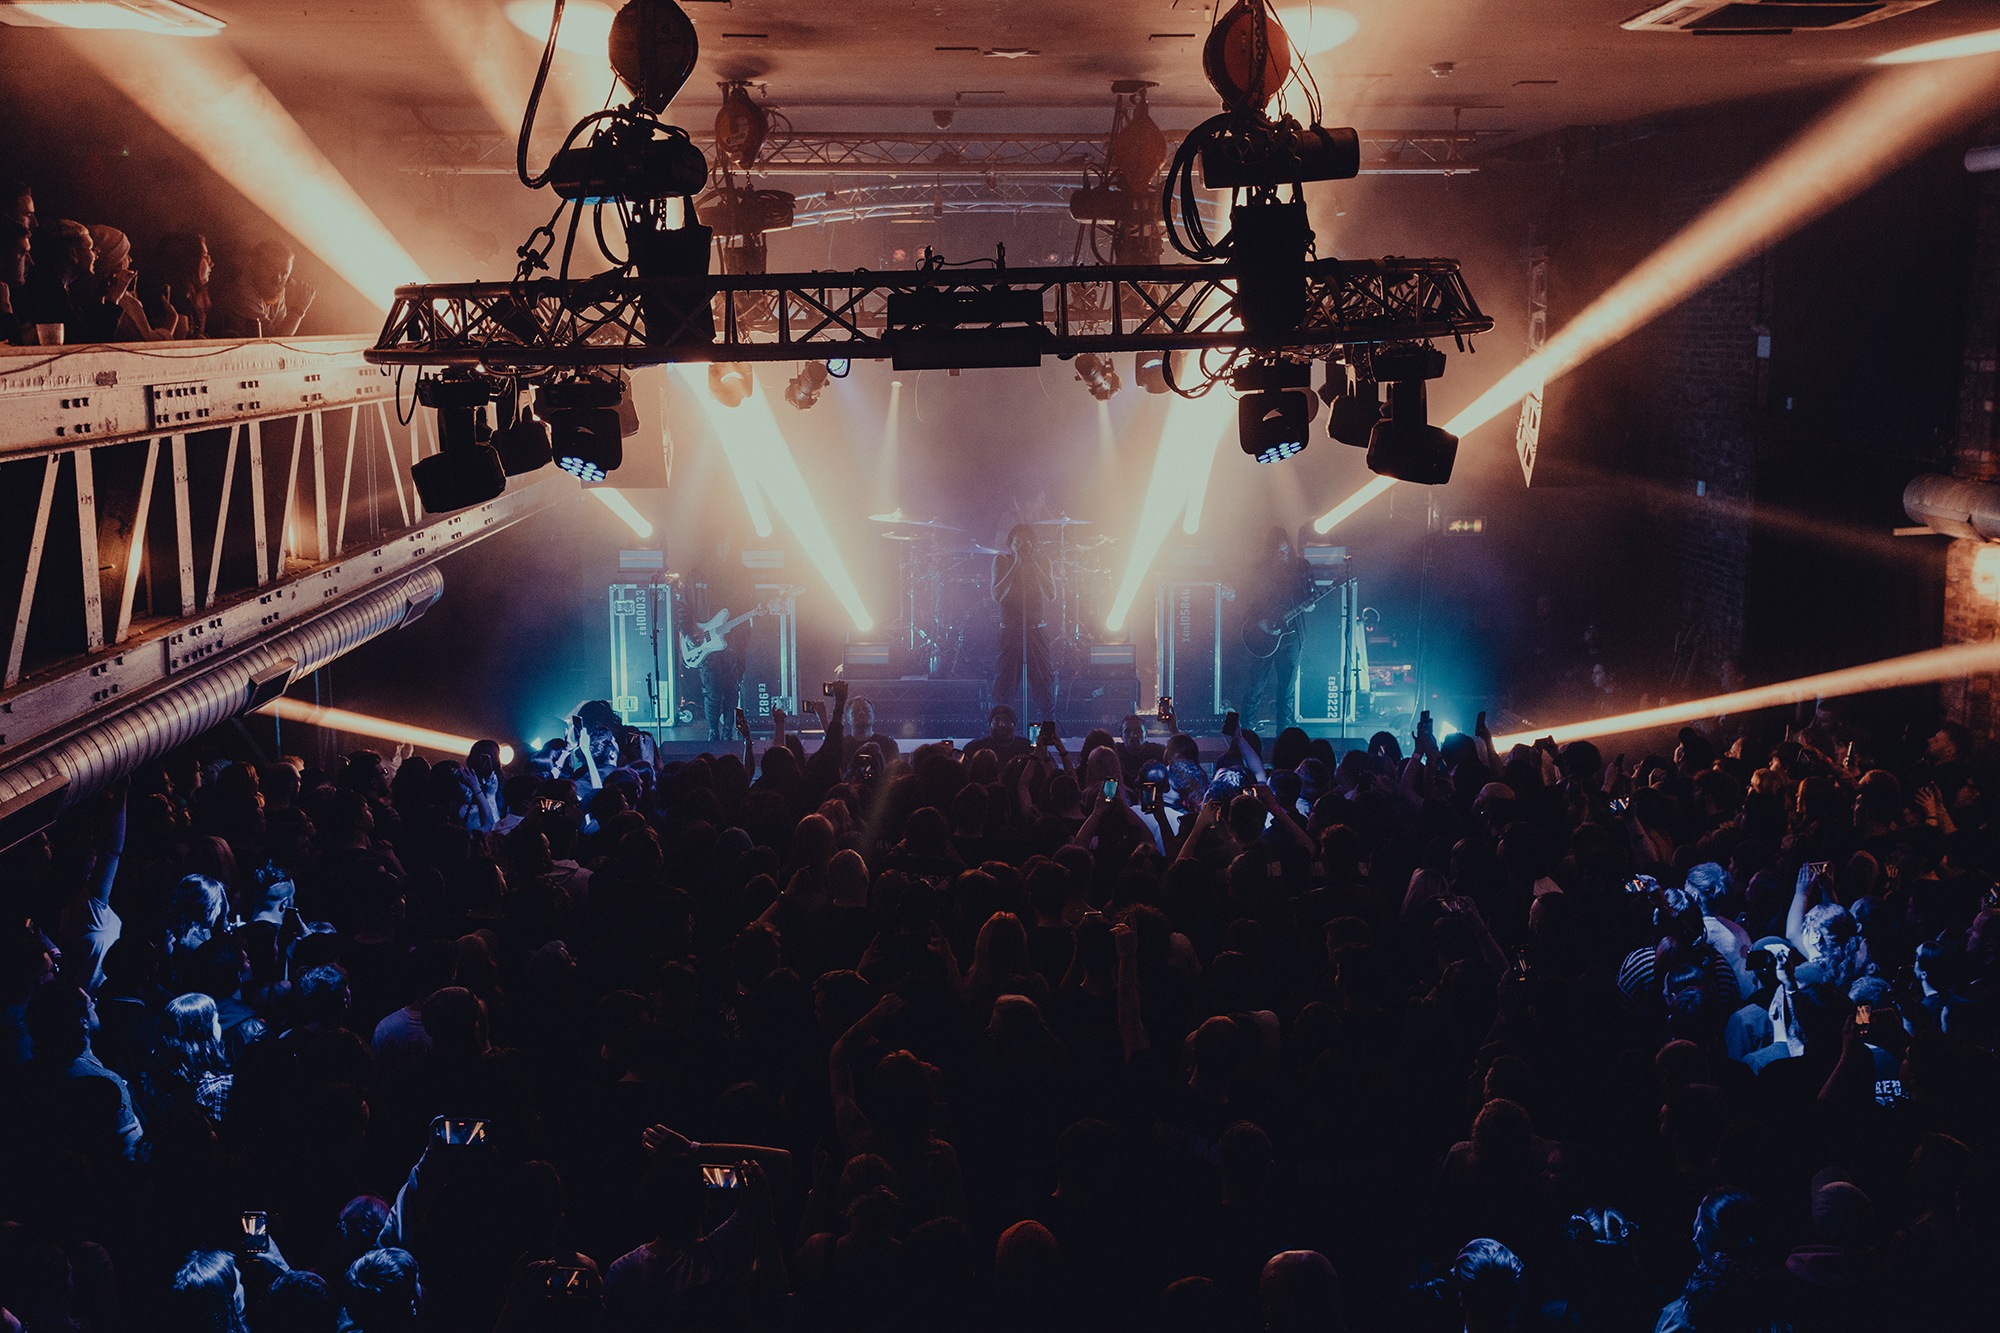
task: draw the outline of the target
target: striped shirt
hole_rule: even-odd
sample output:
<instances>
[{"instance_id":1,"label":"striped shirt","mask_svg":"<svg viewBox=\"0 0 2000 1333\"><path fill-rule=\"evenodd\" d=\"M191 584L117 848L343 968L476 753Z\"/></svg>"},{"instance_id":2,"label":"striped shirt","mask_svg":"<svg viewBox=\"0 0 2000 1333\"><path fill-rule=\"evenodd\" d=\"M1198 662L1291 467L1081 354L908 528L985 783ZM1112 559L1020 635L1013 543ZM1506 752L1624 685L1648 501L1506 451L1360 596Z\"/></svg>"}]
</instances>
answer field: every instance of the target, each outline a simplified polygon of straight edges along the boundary
<instances>
[{"instance_id":1,"label":"striped shirt","mask_svg":"<svg viewBox=\"0 0 2000 1333\"><path fill-rule=\"evenodd\" d=\"M1629 953L1619 968L1616 984L1628 1003L1637 1006L1657 1005L1663 1003L1661 983L1657 975L1657 946L1644 946ZM1703 947L1701 951L1704 959L1703 989L1708 1003L1720 1007L1716 1012L1727 1013L1740 1006L1740 995L1736 980L1726 960L1712 948Z\"/></svg>"}]
</instances>

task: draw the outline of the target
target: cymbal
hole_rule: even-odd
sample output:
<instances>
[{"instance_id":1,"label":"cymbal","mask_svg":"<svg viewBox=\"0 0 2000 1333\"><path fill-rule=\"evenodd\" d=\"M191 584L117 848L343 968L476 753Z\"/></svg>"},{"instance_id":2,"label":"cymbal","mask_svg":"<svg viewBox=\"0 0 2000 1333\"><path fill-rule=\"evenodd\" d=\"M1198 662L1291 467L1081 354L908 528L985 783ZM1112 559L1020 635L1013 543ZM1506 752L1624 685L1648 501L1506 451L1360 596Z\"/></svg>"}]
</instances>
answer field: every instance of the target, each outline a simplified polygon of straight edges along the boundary
<instances>
[{"instance_id":1,"label":"cymbal","mask_svg":"<svg viewBox=\"0 0 2000 1333\"><path fill-rule=\"evenodd\" d=\"M1030 526L1057 526L1061 527L1076 526L1091 526L1092 521L1073 518L1066 515L1060 515L1054 519L1036 521Z\"/></svg>"}]
</instances>

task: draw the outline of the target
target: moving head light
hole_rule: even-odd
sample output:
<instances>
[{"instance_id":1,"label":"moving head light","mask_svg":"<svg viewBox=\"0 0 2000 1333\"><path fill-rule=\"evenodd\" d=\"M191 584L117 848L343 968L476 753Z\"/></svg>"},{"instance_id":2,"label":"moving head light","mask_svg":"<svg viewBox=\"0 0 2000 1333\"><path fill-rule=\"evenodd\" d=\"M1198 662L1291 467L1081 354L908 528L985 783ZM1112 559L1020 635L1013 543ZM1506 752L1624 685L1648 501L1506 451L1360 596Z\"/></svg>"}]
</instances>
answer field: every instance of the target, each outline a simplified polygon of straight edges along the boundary
<instances>
[{"instance_id":1,"label":"moving head light","mask_svg":"<svg viewBox=\"0 0 2000 1333\"><path fill-rule=\"evenodd\" d=\"M550 431L554 456L560 469L587 482L601 482L624 462L619 409L624 397L624 385L616 379L589 377L550 383L537 392L537 406Z\"/></svg>"},{"instance_id":2,"label":"moving head light","mask_svg":"<svg viewBox=\"0 0 2000 1333\"><path fill-rule=\"evenodd\" d=\"M692 196L704 189L708 176L707 161L683 130L646 121L621 121L586 145L565 148L554 156L548 169L548 183L560 198L587 203ZM656 129L667 130L666 137L653 137Z\"/></svg>"},{"instance_id":3,"label":"moving head light","mask_svg":"<svg viewBox=\"0 0 2000 1333\"><path fill-rule=\"evenodd\" d=\"M1360 150L1357 130L1346 127L1303 126L1289 119L1278 123L1229 130L1209 140L1200 151L1204 183L1208 189L1274 187L1282 184L1351 179L1359 174Z\"/></svg>"},{"instance_id":4,"label":"moving head light","mask_svg":"<svg viewBox=\"0 0 2000 1333\"><path fill-rule=\"evenodd\" d=\"M486 409L493 395L486 379L461 373L417 381L418 404L436 410L439 452L412 465L411 476L427 513L441 514L481 504L498 497L505 490L506 474L497 452L486 442L493 436Z\"/></svg>"}]
</instances>

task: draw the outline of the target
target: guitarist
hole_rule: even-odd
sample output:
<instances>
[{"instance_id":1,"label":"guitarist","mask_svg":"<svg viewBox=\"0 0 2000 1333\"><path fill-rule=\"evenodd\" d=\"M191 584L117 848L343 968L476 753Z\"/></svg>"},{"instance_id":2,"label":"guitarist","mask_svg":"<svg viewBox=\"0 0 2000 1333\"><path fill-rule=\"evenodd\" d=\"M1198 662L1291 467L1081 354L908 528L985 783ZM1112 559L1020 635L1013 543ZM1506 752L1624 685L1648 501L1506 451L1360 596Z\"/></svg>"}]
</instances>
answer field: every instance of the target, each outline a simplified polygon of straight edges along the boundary
<instances>
[{"instance_id":1,"label":"guitarist","mask_svg":"<svg viewBox=\"0 0 2000 1333\"><path fill-rule=\"evenodd\" d=\"M1295 679L1299 652L1299 634L1284 618L1311 598L1312 589L1310 571L1282 527L1269 528L1261 552L1240 586L1244 590L1245 624L1241 638L1247 643L1261 641L1267 644L1276 636L1276 651L1263 658L1245 648L1237 706L1247 726L1257 718L1266 687L1274 693L1274 732L1295 724Z\"/></svg>"},{"instance_id":2,"label":"guitarist","mask_svg":"<svg viewBox=\"0 0 2000 1333\"><path fill-rule=\"evenodd\" d=\"M751 591L732 535L725 529L709 552L709 558L691 572L683 587L689 624L697 624L724 610L732 617L750 608ZM725 636L726 648L708 655L697 668L709 737L711 741L736 740L735 715L741 704L740 689L746 666L739 641L747 630L747 622Z\"/></svg>"}]
</instances>

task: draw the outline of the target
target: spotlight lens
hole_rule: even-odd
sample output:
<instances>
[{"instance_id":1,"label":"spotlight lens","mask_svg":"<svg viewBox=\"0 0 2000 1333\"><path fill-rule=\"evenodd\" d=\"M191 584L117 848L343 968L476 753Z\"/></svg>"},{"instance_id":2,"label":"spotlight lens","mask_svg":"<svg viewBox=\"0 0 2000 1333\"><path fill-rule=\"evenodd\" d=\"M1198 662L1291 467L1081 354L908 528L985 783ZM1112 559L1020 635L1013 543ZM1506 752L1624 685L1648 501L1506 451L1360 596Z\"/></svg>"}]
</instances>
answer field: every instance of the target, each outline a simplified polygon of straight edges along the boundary
<instances>
[{"instance_id":1,"label":"spotlight lens","mask_svg":"<svg viewBox=\"0 0 2000 1333\"><path fill-rule=\"evenodd\" d=\"M850 359L832 359L825 363L829 374L836 378L843 378L848 375L851 367Z\"/></svg>"},{"instance_id":2,"label":"spotlight lens","mask_svg":"<svg viewBox=\"0 0 2000 1333\"><path fill-rule=\"evenodd\" d=\"M1298 441L1283 441L1267 447L1255 456L1255 461L1259 463L1273 463L1286 460L1303 451L1306 444Z\"/></svg>"},{"instance_id":3,"label":"spotlight lens","mask_svg":"<svg viewBox=\"0 0 2000 1333\"><path fill-rule=\"evenodd\" d=\"M593 462L578 457L570 456L558 460L559 469L586 482L594 483L604 481L608 474L602 467Z\"/></svg>"}]
</instances>

